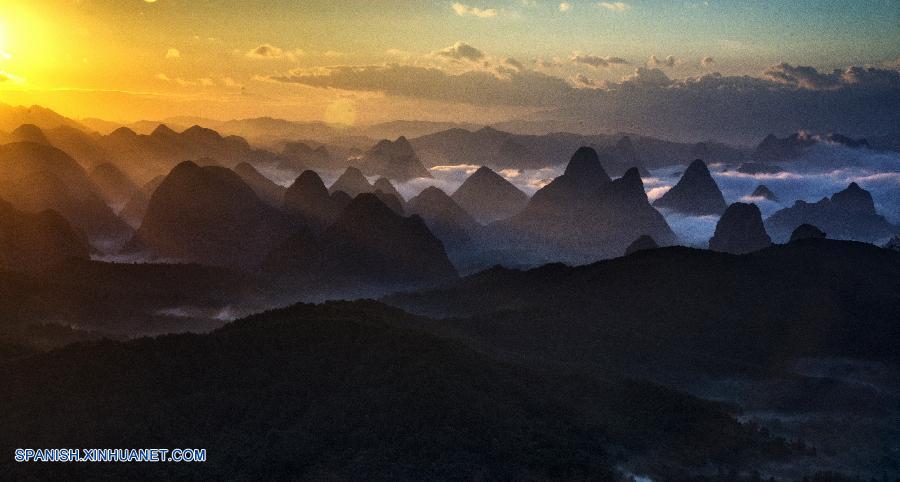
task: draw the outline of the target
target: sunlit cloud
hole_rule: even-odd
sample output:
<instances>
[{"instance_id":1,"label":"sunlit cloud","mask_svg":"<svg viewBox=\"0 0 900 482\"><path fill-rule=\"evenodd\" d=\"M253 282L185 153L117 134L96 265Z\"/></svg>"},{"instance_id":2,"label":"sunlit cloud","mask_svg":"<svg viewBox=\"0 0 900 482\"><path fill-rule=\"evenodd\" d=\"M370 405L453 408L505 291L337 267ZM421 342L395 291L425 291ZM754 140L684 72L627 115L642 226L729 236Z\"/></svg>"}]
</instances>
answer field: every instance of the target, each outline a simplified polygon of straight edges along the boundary
<instances>
[{"instance_id":1,"label":"sunlit cloud","mask_svg":"<svg viewBox=\"0 0 900 482\"><path fill-rule=\"evenodd\" d=\"M483 9L470 6L457 2L452 5L452 9L457 15L462 16L471 15L480 18L488 18L497 17L498 11L493 8Z\"/></svg>"},{"instance_id":2,"label":"sunlit cloud","mask_svg":"<svg viewBox=\"0 0 900 482\"><path fill-rule=\"evenodd\" d=\"M158 80L168 83L175 84L183 87L190 86L199 86L206 87L215 85L214 80L208 77L198 78L199 79L188 80L181 78L173 78L163 73L157 73L154 77Z\"/></svg>"},{"instance_id":3,"label":"sunlit cloud","mask_svg":"<svg viewBox=\"0 0 900 482\"><path fill-rule=\"evenodd\" d=\"M464 42L458 41L451 46L433 53L437 56L458 60L478 61L484 57L484 53L480 50Z\"/></svg>"},{"instance_id":4,"label":"sunlit cloud","mask_svg":"<svg viewBox=\"0 0 900 482\"><path fill-rule=\"evenodd\" d=\"M174 48L169 48L165 54L165 58L170 59L176 58L180 58L181 54L179 50Z\"/></svg>"},{"instance_id":5,"label":"sunlit cloud","mask_svg":"<svg viewBox=\"0 0 900 482\"><path fill-rule=\"evenodd\" d=\"M270 44L262 44L255 48L248 51L243 55L251 59L268 60L280 59L284 58L293 61L298 57L303 56L306 54L302 49L286 50Z\"/></svg>"},{"instance_id":6,"label":"sunlit cloud","mask_svg":"<svg viewBox=\"0 0 900 482\"><path fill-rule=\"evenodd\" d=\"M701 58L700 63L701 67L705 68L709 68L715 65L715 61L712 57L708 56Z\"/></svg>"},{"instance_id":7,"label":"sunlit cloud","mask_svg":"<svg viewBox=\"0 0 900 482\"><path fill-rule=\"evenodd\" d=\"M618 57L614 57L608 56L604 57L591 55L575 52L570 59L573 63L587 65L596 68L606 68L619 65L627 65L628 63L625 59Z\"/></svg>"},{"instance_id":8,"label":"sunlit cloud","mask_svg":"<svg viewBox=\"0 0 900 482\"><path fill-rule=\"evenodd\" d=\"M647 67L654 68L668 67L670 68L676 66L677 60L672 54L664 58L666 59L660 59L655 55L651 55L649 59L646 63Z\"/></svg>"},{"instance_id":9,"label":"sunlit cloud","mask_svg":"<svg viewBox=\"0 0 900 482\"><path fill-rule=\"evenodd\" d=\"M567 12L572 10L572 4L567 2L563 2L559 4L558 8L560 12Z\"/></svg>"},{"instance_id":10,"label":"sunlit cloud","mask_svg":"<svg viewBox=\"0 0 900 482\"><path fill-rule=\"evenodd\" d=\"M590 78L583 74L579 73L569 78L570 82L578 88L583 89L597 89L606 88L607 86L606 82L599 80L595 80Z\"/></svg>"},{"instance_id":11,"label":"sunlit cloud","mask_svg":"<svg viewBox=\"0 0 900 482\"><path fill-rule=\"evenodd\" d=\"M630 5L623 2L599 2L595 4L598 8L608 9L607 10L619 12L623 12L631 9Z\"/></svg>"}]
</instances>

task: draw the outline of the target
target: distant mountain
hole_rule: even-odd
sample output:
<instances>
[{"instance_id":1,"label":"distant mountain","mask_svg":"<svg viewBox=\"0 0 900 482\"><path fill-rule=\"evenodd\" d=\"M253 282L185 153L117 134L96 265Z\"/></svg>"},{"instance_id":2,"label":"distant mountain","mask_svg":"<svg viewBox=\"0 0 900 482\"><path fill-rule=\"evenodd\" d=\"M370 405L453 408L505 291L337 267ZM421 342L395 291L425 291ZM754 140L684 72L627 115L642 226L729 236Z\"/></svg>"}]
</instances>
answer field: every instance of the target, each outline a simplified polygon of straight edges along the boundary
<instances>
[{"instance_id":1,"label":"distant mountain","mask_svg":"<svg viewBox=\"0 0 900 482\"><path fill-rule=\"evenodd\" d=\"M381 192L395 196L401 203L405 203L405 199L403 197L389 179L384 177L380 177L373 183L372 187L375 192L381 191Z\"/></svg>"},{"instance_id":2,"label":"distant mountain","mask_svg":"<svg viewBox=\"0 0 900 482\"><path fill-rule=\"evenodd\" d=\"M724 198L715 181L703 161L699 159L693 161L684 173L678 183L652 204L656 207L670 209L677 212L695 215L720 214L725 210L726 206Z\"/></svg>"},{"instance_id":3,"label":"distant mountain","mask_svg":"<svg viewBox=\"0 0 900 482\"><path fill-rule=\"evenodd\" d=\"M111 163L104 163L95 166L89 173L89 178L97 187L108 204L115 206L122 207L140 191L140 187L136 184L123 172Z\"/></svg>"},{"instance_id":4,"label":"distant mountain","mask_svg":"<svg viewBox=\"0 0 900 482\"><path fill-rule=\"evenodd\" d=\"M247 185L251 187L260 199L274 207L281 207L284 203L284 196L286 188L270 180L249 163L243 162L235 165L234 170Z\"/></svg>"},{"instance_id":5,"label":"distant mountain","mask_svg":"<svg viewBox=\"0 0 900 482\"><path fill-rule=\"evenodd\" d=\"M9 142L28 142L40 144L50 145L49 141L42 130L33 124L23 124L11 132Z\"/></svg>"},{"instance_id":6,"label":"distant mountain","mask_svg":"<svg viewBox=\"0 0 900 482\"><path fill-rule=\"evenodd\" d=\"M435 236L439 238L449 250L455 250L467 247L471 240L470 233L474 232L479 226L475 219L443 191L431 185L409 200L407 205L410 213L421 217Z\"/></svg>"},{"instance_id":7,"label":"distant mountain","mask_svg":"<svg viewBox=\"0 0 900 482\"><path fill-rule=\"evenodd\" d=\"M174 168L152 195L141 225L127 247L128 252L148 251L156 256L217 266L238 267L243 269L254 268L270 250L289 236L291 229L286 217L262 201L236 173L226 168L211 166L201 167L190 161L185 161Z\"/></svg>"},{"instance_id":8,"label":"distant mountain","mask_svg":"<svg viewBox=\"0 0 900 482\"><path fill-rule=\"evenodd\" d=\"M316 172L309 170L305 170L284 193L283 207L289 212L298 215L307 222L312 224L319 228L323 228L334 221L342 209L330 196L325 184Z\"/></svg>"},{"instance_id":9,"label":"distant mountain","mask_svg":"<svg viewBox=\"0 0 900 482\"><path fill-rule=\"evenodd\" d=\"M10 132L24 124L31 124L36 126L43 130L51 129L62 126L66 126L78 129L85 129L85 127L76 121L61 115L49 109L37 105L27 106L10 106L0 102L0 131Z\"/></svg>"},{"instance_id":10,"label":"distant mountain","mask_svg":"<svg viewBox=\"0 0 900 482\"><path fill-rule=\"evenodd\" d=\"M130 232L128 226L117 217L101 197L99 188L91 181L83 168L64 152L48 145L23 142L0 145L0 192L4 198L18 209L31 212L38 212L48 209L56 210L78 231L92 240L126 237Z\"/></svg>"},{"instance_id":11,"label":"distant mountain","mask_svg":"<svg viewBox=\"0 0 900 482\"><path fill-rule=\"evenodd\" d=\"M402 136L393 141L383 139L370 149L359 159L351 160L352 164L356 166L364 173L368 175L378 175L402 182L417 178L432 178L431 174L424 167L407 139Z\"/></svg>"},{"instance_id":12,"label":"distant mountain","mask_svg":"<svg viewBox=\"0 0 900 482\"><path fill-rule=\"evenodd\" d=\"M466 179L451 196L457 204L472 215L478 222L486 224L494 221L511 217L521 211L528 203L528 196L507 180L486 166L482 166Z\"/></svg>"},{"instance_id":13,"label":"distant mountain","mask_svg":"<svg viewBox=\"0 0 900 482\"><path fill-rule=\"evenodd\" d=\"M679 143L635 135L585 135L559 132L539 135L516 134L490 127L486 127L474 131L458 128L451 129L411 139L411 143L425 166L466 164L487 166L496 169L536 169L548 166L565 164L568 160L568 154L583 146L591 146L601 154L601 160L611 173L618 175L633 166L642 170L686 162L695 150L695 144ZM740 162L745 156L743 151L722 144L707 142L705 151L710 153L709 159L719 162Z\"/></svg>"},{"instance_id":14,"label":"distant mountain","mask_svg":"<svg viewBox=\"0 0 900 482\"><path fill-rule=\"evenodd\" d=\"M265 263L266 270L275 273L290 274L314 280L321 285L330 282L352 286L362 289L366 286L416 286L431 285L455 278L457 274L441 243L418 217L403 217L389 208L373 194L365 193L356 197L325 230L319 237L305 231L296 234L270 253Z\"/></svg>"},{"instance_id":15,"label":"distant mountain","mask_svg":"<svg viewBox=\"0 0 900 482\"><path fill-rule=\"evenodd\" d=\"M709 250L724 252L734 254L744 254L763 249L771 246L771 240L764 227L760 210L756 205L738 202L729 205L717 223L714 235L709 241Z\"/></svg>"},{"instance_id":16,"label":"distant mountain","mask_svg":"<svg viewBox=\"0 0 900 482\"><path fill-rule=\"evenodd\" d=\"M352 198L362 193L368 193L373 191L373 187L359 169L355 167L348 167L345 171L330 187L328 192L343 191Z\"/></svg>"},{"instance_id":17,"label":"distant mountain","mask_svg":"<svg viewBox=\"0 0 900 482\"><path fill-rule=\"evenodd\" d=\"M535 193L524 210L511 218L493 223L484 230L487 240L499 249L521 249L544 259L580 263L621 255L629 244L646 233L665 246L674 243L675 237L665 220L649 203L637 168L630 169L621 178L611 181L603 169L596 152L590 148L584 147L576 151L563 174Z\"/></svg>"},{"instance_id":18,"label":"distant mountain","mask_svg":"<svg viewBox=\"0 0 900 482\"><path fill-rule=\"evenodd\" d=\"M418 137L456 128L471 130L477 130L479 126L469 123L440 122L409 120L399 120L375 124L361 128L362 133L368 136L376 139L395 138L402 136L409 138Z\"/></svg>"},{"instance_id":19,"label":"distant mountain","mask_svg":"<svg viewBox=\"0 0 900 482\"><path fill-rule=\"evenodd\" d=\"M760 198L775 202L779 202L779 198L766 186L763 184L759 184L751 194L751 197Z\"/></svg>"},{"instance_id":20,"label":"distant mountain","mask_svg":"<svg viewBox=\"0 0 900 482\"><path fill-rule=\"evenodd\" d=\"M116 158L101 145L102 136L93 132L86 132L70 126L61 126L43 131L51 144L69 155L85 168L89 170L98 165L112 162Z\"/></svg>"},{"instance_id":21,"label":"distant mountain","mask_svg":"<svg viewBox=\"0 0 900 482\"><path fill-rule=\"evenodd\" d=\"M844 190L834 194L831 198L824 198L815 203L796 201L792 207L781 209L770 216L766 221L766 228L775 241L784 241L788 239L792 231L802 224L811 224L820 228L832 239L849 239L870 242L882 241L894 235L900 228L891 224L882 216L877 214L871 194L854 182Z\"/></svg>"},{"instance_id":22,"label":"distant mountain","mask_svg":"<svg viewBox=\"0 0 900 482\"><path fill-rule=\"evenodd\" d=\"M334 160L326 147L323 145L313 148L303 142L287 142L281 153L283 160L279 163L279 167L283 169L302 170L306 167L311 168L329 168L333 167Z\"/></svg>"},{"instance_id":23,"label":"distant mountain","mask_svg":"<svg viewBox=\"0 0 900 482\"><path fill-rule=\"evenodd\" d=\"M770 134L762 140L753 153L753 157L763 162L771 162L791 160L801 157L808 149L817 144L822 143L836 144L852 148L869 148L869 143L864 139L853 139L843 135L833 133L825 135L813 135L806 132L799 132L782 139Z\"/></svg>"},{"instance_id":24,"label":"distant mountain","mask_svg":"<svg viewBox=\"0 0 900 482\"><path fill-rule=\"evenodd\" d=\"M777 165L758 162L748 162L746 163L742 163L736 170L741 173L753 175L760 174L776 174L785 170L782 167Z\"/></svg>"},{"instance_id":25,"label":"distant mountain","mask_svg":"<svg viewBox=\"0 0 900 482\"><path fill-rule=\"evenodd\" d=\"M631 136L622 136L613 146L593 146L597 151L602 165L609 174L616 177L622 176L624 172L633 167L637 168L642 176L649 176L649 173L644 166L630 137Z\"/></svg>"},{"instance_id":26,"label":"distant mountain","mask_svg":"<svg viewBox=\"0 0 900 482\"><path fill-rule=\"evenodd\" d=\"M88 259L89 251L87 246L64 218L55 211L45 210L38 213L29 213L17 210L9 203L0 198L0 269L29 272L36 272L48 269L68 258L77 258Z\"/></svg>"},{"instance_id":27,"label":"distant mountain","mask_svg":"<svg viewBox=\"0 0 900 482\"><path fill-rule=\"evenodd\" d=\"M179 133L160 123L150 135L142 135L124 127L120 128L98 140L99 144L117 164L138 182L144 182L160 174L166 173L179 163L185 160L213 159L225 167L231 167L242 162L277 165L280 157L270 152L251 148L245 139L235 136L222 136L216 131L198 126L191 127Z\"/></svg>"}]
</instances>

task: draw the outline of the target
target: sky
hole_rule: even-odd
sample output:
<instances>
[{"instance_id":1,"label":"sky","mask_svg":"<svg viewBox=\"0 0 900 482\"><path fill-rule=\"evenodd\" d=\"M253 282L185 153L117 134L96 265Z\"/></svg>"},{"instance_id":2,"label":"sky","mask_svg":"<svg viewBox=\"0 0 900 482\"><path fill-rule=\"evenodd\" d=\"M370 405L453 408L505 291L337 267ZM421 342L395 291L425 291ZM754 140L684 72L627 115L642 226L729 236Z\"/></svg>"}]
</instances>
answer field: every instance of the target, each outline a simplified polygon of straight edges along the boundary
<instances>
[{"instance_id":1,"label":"sky","mask_svg":"<svg viewBox=\"0 0 900 482\"><path fill-rule=\"evenodd\" d=\"M725 79L760 78L777 87L834 92L848 86L898 87L882 71L896 72L900 62L900 1L793 0L789 2L700 0L670 1L645 0L552 2L539 0L381 1L5 0L0 5L0 101L10 104L41 104L71 116L127 121L187 115L224 119L264 116L354 124L400 119L454 120L486 123L553 115L572 120L591 116L583 107L597 105L597 112L612 116L624 109L617 102L629 104L617 128L645 122L630 104L670 103L666 93L648 93L649 88L677 89L680 83L715 75ZM853 66L869 68L870 76L832 74ZM621 101L607 91L621 92L634 90ZM879 84L866 84L877 76Z\"/></svg>"}]
</instances>

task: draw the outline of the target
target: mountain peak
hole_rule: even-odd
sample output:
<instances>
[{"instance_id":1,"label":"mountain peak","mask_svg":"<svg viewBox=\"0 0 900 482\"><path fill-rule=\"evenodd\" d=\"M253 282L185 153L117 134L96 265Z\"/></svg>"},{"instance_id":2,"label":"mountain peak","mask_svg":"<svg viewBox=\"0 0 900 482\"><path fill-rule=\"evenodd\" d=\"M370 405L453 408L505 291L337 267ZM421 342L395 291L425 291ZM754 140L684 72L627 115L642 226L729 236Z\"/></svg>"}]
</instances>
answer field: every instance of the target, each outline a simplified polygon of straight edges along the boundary
<instances>
[{"instance_id":1,"label":"mountain peak","mask_svg":"<svg viewBox=\"0 0 900 482\"><path fill-rule=\"evenodd\" d=\"M678 183L652 204L655 206L685 213L701 215L722 213L727 207L723 196L705 163L701 159L696 159L689 166L682 176Z\"/></svg>"},{"instance_id":2,"label":"mountain peak","mask_svg":"<svg viewBox=\"0 0 900 482\"><path fill-rule=\"evenodd\" d=\"M164 137L174 136L178 134L165 124L159 124L152 132L150 135L153 137L161 137L166 136Z\"/></svg>"},{"instance_id":3,"label":"mountain peak","mask_svg":"<svg viewBox=\"0 0 900 482\"><path fill-rule=\"evenodd\" d=\"M372 186L375 191L380 191L386 194L394 195L398 200L403 201L402 197L390 180L384 177L379 177Z\"/></svg>"},{"instance_id":4,"label":"mountain peak","mask_svg":"<svg viewBox=\"0 0 900 482\"><path fill-rule=\"evenodd\" d=\"M469 213L478 221L482 223L487 223L513 216L522 210L527 204L529 199L527 195L506 179L486 166L482 166L469 176L450 197L463 209Z\"/></svg>"},{"instance_id":5,"label":"mountain peak","mask_svg":"<svg viewBox=\"0 0 900 482\"><path fill-rule=\"evenodd\" d=\"M569 162L563 175L570 179L574 184L581 187L598 188L611 180L601 164L596 150L590 147L582 146L576 150Z\"/></svg>"},{"instance_id":6,"label":"mountain peak","mask_svg":"<svg viewBox=\"0 0 900 482\"><path fill-rule=\"evenodd\" d=\"M710 250L739 254L744 254L762 249L771 245L771 240L764 227L760 210L755 204L738 202L729 205L716 225L714 236L709 241Z\"/></svg>"},{"instance_id":7,"label":"mountain peak","mask_svg":"<svg viewBox=\"0 0 900 482\"><path fill-rule=\"evenodd\" d=\"M856 182L852 182L847 188L832 195L831 202L834 204L850 211L868 215L876 213L874 202L870 192L860 187Z\"/></svg>"},{"instance_id":8,"label":"mountain peak","mask_svg":"<svg viewBox=\"0 0 900 482\"><path fill-rule=\"evenodd\" d=\"M756 189L752 192L751 197L760 198L775 202L779 201L778 197L764 184L761 184L756 187Z\"/></svg>"},{"instance_id":9,"label":"mountain peak","mask_svg":"<svg viewBox=\"0 0 900 482\"><path fill-rule=\"evenodd\" d=\"M198 142L213 142L221 140L222 136L214 130L203 127L198 125L194 125L181 133L182 136Z\"/></svg>"},{"instance_id":10,"label":"mountain peak","mask_svg":"<svg viewBox=\"0 0 900 482\"><path fill-rule=\"evenodd\" d=\"M40 144L50 144L45 134L41 128L33 124L22 124L10 133L15 142L28 142Z\"/></svg>"},{"instance_id":11,"label":"mountain peak","mask_svg":"<svg viewBox=\"0 0 900 482\"><path fill-rule=\"evenodd\" d=\"M344 191L350 196L354 198L362 193L367 193L372 191L372 186L365 177L360 169L350 166L344 172L329 189L330 192L340 191Z\"/></svg>"}]
</instances>

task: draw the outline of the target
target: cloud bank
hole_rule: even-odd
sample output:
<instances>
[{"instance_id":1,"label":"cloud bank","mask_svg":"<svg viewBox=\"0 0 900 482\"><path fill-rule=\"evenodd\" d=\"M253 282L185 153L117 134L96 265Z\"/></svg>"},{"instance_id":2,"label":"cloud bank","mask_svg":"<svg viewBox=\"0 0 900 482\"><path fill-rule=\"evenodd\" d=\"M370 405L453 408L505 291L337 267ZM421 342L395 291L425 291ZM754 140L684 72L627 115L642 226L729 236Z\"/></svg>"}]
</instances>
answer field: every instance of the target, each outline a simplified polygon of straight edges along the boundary
<instances>
[{"instance_id":1,"label":"cloud bank","mask_svg":"<svg viewBox=\"0 0 900 482\"><path fill-rule=\"evenodd\" d=\"M584 68L598 70L629 64L625 58L574 53L567 64L535 60L537 68L568 69L563 78L526 68L522 63L495 59L464 41L428 55L431 61L442 59L453 61L457 68L453 72L436 65L397 63L358 66L344 65L313 69L298 69L266 78L271 81L353 91L381 92L389 95L490 106L534 107L544 109L541 115L528 120L544 123L550 129L562 129L567 125L587 126L594 132L605 130L623 130L690 141L713 139L744 144L755 144L769 133L785 135L801 130L820 132L836 132L855 137L896 134L900 125L900 72L888 68L855 66L823 73L812 67L778 64L767 69L758 76L726 76L716 72L680 79L669 78L659 67L674 67L680 61L671 55L663 59L652 56L645 67L639 67L618 81L595 80L575 69ZM716 65L711 56L700 59L701 67L709 69Z\"/></svg>"}]
</instances>

